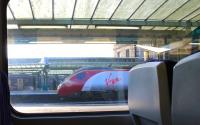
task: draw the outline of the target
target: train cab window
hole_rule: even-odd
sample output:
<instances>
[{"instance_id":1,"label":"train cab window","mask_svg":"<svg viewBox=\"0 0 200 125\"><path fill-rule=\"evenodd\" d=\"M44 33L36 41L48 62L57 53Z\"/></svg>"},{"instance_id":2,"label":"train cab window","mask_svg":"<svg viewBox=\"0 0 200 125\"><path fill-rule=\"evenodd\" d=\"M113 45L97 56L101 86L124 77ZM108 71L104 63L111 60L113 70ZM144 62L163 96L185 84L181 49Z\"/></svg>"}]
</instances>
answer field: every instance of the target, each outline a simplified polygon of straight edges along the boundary
<instances>
[{"instance_id":1,"label":"train cab window","mask_svg":"<svg viewBox=\"0 0 200 125\"><path fill-rule=\"evenodd\" d=\"M199 21L200 17L196 14L183 12L181 17L179 11L188 4L196 4L191 2L186 3L180 2L175 6L170 2L162 2L165 0L160 0L155 3L150 1L142 2L142 0L133 1L129 0L112 0L114 1L101 0L10 0L7 7L7 25L8 57L8 66L10 94L11 104L16 111L24 113L47 113L70 112L92 112L115 111L128 111L127 99L128 89L128 74L130 69L135 66L150 60L172 60L177 61L199 50L200 48L199 38L200 34ZM162 11L172 5L172 12L168 11ZM152 10L146 13L140 14L146 9ZM176 8L180 8L176 13L172 13ZM183 17L186 21L179 22ZM190 23L186 23L189 19Z\"/></svg>"}]
</instances>

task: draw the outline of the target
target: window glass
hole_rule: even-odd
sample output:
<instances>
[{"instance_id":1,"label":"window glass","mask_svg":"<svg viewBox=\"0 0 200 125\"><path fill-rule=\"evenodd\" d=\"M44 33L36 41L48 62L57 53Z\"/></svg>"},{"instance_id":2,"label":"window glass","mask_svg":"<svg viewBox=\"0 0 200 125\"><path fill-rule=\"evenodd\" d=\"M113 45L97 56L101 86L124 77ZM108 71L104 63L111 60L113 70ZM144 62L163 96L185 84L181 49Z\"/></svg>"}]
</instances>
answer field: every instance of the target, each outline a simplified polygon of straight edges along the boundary
<instances>
[{"instance_id":1,"label":"window glass","mask_svg":"<svg viewBox=\"0 0 200 125\"><path fill-rule=\"evenodd\" d=\"M32 9L34 16L36 19L48 19L52 18L52 0L41 0L43 1L39 0L30 0L30 5ZM25 0L27 1L29 0Z\"/></svg>"},{"instance_id":2,"label":"window glass","mask_svg":"<svg viewBox=\"0 0 200 125\"><path fill-rule=\"evenodd\" d=\"M19 19L24 18L22 19L33 18L31 11L30 4L29 6L29 1L27 0L13 0L9 3L10 7L11 8L15 8L15 11L14 9L13 13L15 16L15 18ZM27 11L22 11L25 9Z\"/></svg>"},{"instance_id":3,"label":"window glass","mask_svg":"<svg viewBox=\"0 0 200 125\"><path fill-rule=\"evenodd\" d=\"M121 4L114 14L113 17L113 19L128 19L136 9L140 6L143 1L141 0L133 0L135 1L129 0L123 0Z\"/></svg>"},{"instance_id":4,"label":"window glass","mask_svg":"<svg viewBox=\"0 0 200 125\"><path fill-rule=\"evenodd\" d=\"M187 1L187 4L185 4L181 7L183 8L181 8L176 11L171 15L167 18L167 20L171 20L178 19L180 20L185 17L191 14L190 13L190 12L194 13L195 12L192 12L196 10L200 7L199 2L198 0L190 0L192 1Z\"/></svg>"},{"instance_id":5,"label":"window glass","mask_svg":"<svg viewBox=\"0 0 200 125\"><path fill-rule=\"evenodd\" d=\"M130 18L133 19L144 19L145 17L145 19L149 17L157 8L158 10L158 6L159 7L166 1L164 0L150 0L152 1L148 0L146 1L145 1L143 5L138 9L137 13L134 13L132 17ZM146 11L147 10L149 11Z\"/></svg>"},{"instance_id":6,"label":"window glass","mask_svg":"<svg viewBox=\"0 0 200 125\"><path fill-rule=\"evenodd\" d=\"M168 0L165 5L161 6L163 7L157 11L156 11L154 15L149 18L152 19L161 19L165 18L170 14L175 11L178 7L182 6L186 1L187 3L187 0L175 0L177 1L172 0Z\"/></svg>"},{"instance_id":7,"label":"window glass","mask_svg":"<svg viewBox=\"0 0 200 125\"><path fill-rule=\"evenodd\" d=\"M149 1L138 0L134 1L128 0L116 0L112 1L104 0L41 0L23 0L21 4L19 0L11 0L7 9L7 17L8 64L10 96L12 106L18 111L24 113L44 113L67 112L126 111L128 110L127 100L128 96L128 76L129 70L135 66L149 61L170 60L177 61L198 51L200 47L199 41L200 31L198 19L199 11L194 9L184 10L183 15L178 16L173 16L172 12L179 15L179 7L187 8L191 6L195 3L195 9L200 4L195 0L192 2L179 1L174 2L175 6L171 7L168 11L164 11L172 5L173 1L157 0ZM141 19L139 23L138 21L134 22L126 19L130 17L132 19ZM163 21L170 14L169 19L176 20L171 22ZM185 22L186 20L194 18L196 22ZM185 17L183 22L180 21L179 17ZM165 15L160 15L161 12L165 12ZM150 22L147 18L152 19Z\"/></svg>"},{"instance_id":8,"label":"window glass","mask_svg":"<svg viewBox=\"0 0 200 125\"><path fill-rule=\"evenodd\" d=\"M72 18L74 6L75 4L75 0L54 0L54 11L55 19L71 18Z\"/></svg>"},{"instance_id":9,"label":"window glass","mask_svg":"<svg viewBox=\"0 0 200 125\"><path fill-rule=\"evenodd\" d=\"M117 7L120 2L120 0L114 0L110 1L106 0L100 0L99 4L96 11L94 15L94 18L98 19L102 19L109 18L111 17L114 11Z\"/></svg>"},{"instance_id":10,"label":"window glass","mask_svg":"<svg viewBox=\"0 0 200 125\"><path fill-rule=\"evenodd\" d=\"M75 18L91 18L93 13L94 13L95 7L97 6L98 2L98 0L78 0L77 2L75 12L76 10L74 17Z\"/></svg>"}]
</instances>

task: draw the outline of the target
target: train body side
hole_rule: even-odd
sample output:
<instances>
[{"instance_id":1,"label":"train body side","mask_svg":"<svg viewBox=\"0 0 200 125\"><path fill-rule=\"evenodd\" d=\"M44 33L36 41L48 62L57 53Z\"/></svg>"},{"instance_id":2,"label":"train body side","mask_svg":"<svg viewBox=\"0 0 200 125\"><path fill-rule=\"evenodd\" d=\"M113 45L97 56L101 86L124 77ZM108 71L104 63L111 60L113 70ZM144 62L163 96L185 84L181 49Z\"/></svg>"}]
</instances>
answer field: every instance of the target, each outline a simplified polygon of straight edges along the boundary
<instances>
[{"instance_id":1,"label":"train body side","mask_svg":"<svg viewBox=\"0 0 200 125\"><path fill-rule=\"evenodd\" d=\"M75 93L78 93L86 91L113 91L126 90L128 87L128 70L122 70L112 69L108 70L98 69L100 70L97 69L93 70L82 70L72 75L59 85L57 91L60 96L66 96L71 95Z\"/></svg>"}]
</instances>

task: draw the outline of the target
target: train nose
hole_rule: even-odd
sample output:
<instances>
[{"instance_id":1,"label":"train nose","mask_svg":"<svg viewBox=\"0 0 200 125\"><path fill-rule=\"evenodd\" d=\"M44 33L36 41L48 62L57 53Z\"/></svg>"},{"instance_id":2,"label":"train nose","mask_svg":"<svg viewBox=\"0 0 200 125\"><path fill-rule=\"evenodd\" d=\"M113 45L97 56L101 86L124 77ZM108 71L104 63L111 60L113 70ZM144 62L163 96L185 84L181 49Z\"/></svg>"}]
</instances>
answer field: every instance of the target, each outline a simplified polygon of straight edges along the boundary
<instances>
[{"instance_id":1,"label":"train nose","mask_svg":"<svg viewBox=\"0 0 200 125\"><path fill-rule=\"evenodd\" d=\"M71 94L72 92L73 94L73 89L72 89L74 85L69 81L67 81L67 82L59 84L57 88L57 93L61 96L67 96Z\"/></svg>"},{"instance_id":2,"label":"train nose","mask_svg":"<svg viewBox=\"0 0 200 125\"><path fill-rule=\"evenodd\" d=\"M68 93L70 89L69 85L68 87L68 82L64 82L66 83L62 83L58 85L57 90L58 95L63 96L64 96L68 95Z\"/></svg>"},{"instance_id":3,"label":"train nose","mask_svg":"<svg viewBox=\"0 0 200 125\"><path fill-rule=\"evenodd\" d=\"M58 85L57 90L58 91L63 88L68 87L72 86L71 85L71 82L68 80L64 82L62 82Z\"/></svg>"},{"instance_id":4,"label":"train nose","mask_svg":"<svg viewBox=\"0 0 200 125\"><path fill-rule=\"evenodd\" d=\"M59 84L58 88L57 86L57 91L58 95L62 96L66 95L66 88L64 84Z\"/></svg>"},{"instance_id":5,"label":"train nose","mask_svg":"<svg viewBox=\"0 0 200 125\"><path fill-rule=\"evenodd\" d=\"M68 96L74 93L81 92L82 86L83 85L78 82L66 81L68 82L63 83L63 84L58 86L58 90L57 91L60 96Z\"/></svg>"}]
</instances>

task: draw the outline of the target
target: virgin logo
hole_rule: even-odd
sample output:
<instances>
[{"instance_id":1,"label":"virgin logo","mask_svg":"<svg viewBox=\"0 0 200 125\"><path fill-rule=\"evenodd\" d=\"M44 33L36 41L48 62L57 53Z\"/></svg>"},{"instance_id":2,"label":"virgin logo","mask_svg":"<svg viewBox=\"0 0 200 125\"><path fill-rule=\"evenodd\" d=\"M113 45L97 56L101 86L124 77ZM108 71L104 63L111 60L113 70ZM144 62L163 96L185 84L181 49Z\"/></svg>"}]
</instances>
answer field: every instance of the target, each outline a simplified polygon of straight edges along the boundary
<instances>
[{"instance_id":1,"label":"virgin logo","mask_svg":"<svg viewBox=\"0 0 200 125\"><path fill-rule=\"evenodd\" d=\"M105 82L107 86L113 86L121 80L119 77L111 78L112 74L113 73L110 73L108 78L105 79Z\"/></svg>"}]
</instances>

